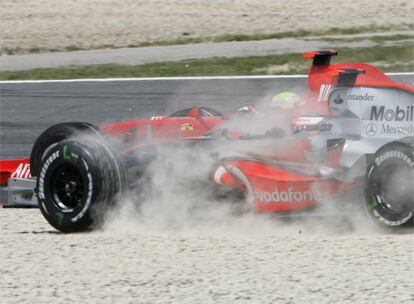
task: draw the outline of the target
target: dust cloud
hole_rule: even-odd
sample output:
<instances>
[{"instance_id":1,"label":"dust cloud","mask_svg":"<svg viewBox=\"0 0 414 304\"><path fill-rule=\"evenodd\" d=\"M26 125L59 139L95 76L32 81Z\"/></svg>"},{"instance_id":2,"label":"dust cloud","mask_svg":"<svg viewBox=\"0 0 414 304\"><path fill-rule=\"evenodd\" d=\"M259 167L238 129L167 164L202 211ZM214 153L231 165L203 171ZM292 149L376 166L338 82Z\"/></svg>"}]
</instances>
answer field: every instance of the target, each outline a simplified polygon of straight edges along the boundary
<instances>
[{"instance_id":1,"label":"dust cloud","mask_svg":"<svg viewBox=\"0 0 414 304\"><path fill-rule=\"evenodd\" d=\"M275 138L264 140L217 140L195 145L182 145L178 146L166 144L154 145L152 151L157 157L146 165L145 177L140 176L139 180L120 202L115 210L107 214L103 230L108 233L133 232L156 234L187 234L243 236L254 235L330 234L381 233L364 210L363 193L356 193L346 198L330 199L323 202L318 209L312 212L291 217L281 217L274 214L266 214L249 211L245 212L244 199L225 198L216 199L211 182L211 170L220 156L241 155L252 152L270 155L272 149L287 149L286 143L277 138L280 134ZM255 135L265 134L266 130L279 127L281 133L290 134L292 118L288 113L268 108L272 93L267 93L254 103L255 113L236 113L219 128L240 132L244 134ZM271 120L264 118L270 111L275 111ZM138 148L135 156L139 158L141 152Z\"/></svg>"}]
</instances>

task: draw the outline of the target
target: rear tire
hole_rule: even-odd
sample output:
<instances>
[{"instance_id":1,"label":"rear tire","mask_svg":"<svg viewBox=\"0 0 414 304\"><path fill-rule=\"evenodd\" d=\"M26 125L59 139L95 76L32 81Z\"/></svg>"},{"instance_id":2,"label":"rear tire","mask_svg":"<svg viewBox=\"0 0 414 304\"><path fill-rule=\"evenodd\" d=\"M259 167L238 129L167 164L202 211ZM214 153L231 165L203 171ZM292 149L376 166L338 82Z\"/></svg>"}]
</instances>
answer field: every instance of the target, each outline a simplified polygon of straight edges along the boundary
<instances>
[{"instance_id":1,"label":"rear tire","mask_svg":"<svg viewBox=\"0 0 414 304\"><path fill-rule=\"evenodd\" d=\"M36 185L39 207L46 220L56 229L65 233L86 231L97 227L102 224L105 213L113 206L125 189L127 182L125 171L116 153L100 138L93 138L80 141L68 140L60 142L48 149L41 162Z\"/></svg>"},{"instance_id":2,"label":"rear tire","mask_svg":"<svg viewBox=\"0 0 414 304\"><path fill-rule=\"evenodd\" d=\"M410 227L414 225L414 160L414 148L410 145L401 142L393 142L380 149L374 156L372 163L368 167L366 185L366 201L369 213L380 226L387 228Z\"/></svg>"}]
</instances>

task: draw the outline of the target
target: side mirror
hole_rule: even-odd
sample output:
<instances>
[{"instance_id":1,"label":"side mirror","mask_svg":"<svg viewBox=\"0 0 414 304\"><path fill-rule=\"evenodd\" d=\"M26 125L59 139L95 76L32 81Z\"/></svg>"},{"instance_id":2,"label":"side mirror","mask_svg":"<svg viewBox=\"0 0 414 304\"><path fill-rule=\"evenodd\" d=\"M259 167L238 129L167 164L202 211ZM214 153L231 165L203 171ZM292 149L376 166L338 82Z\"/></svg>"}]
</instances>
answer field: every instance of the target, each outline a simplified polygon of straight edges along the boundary
<instances>
[{"instance_id":1,"label":"side mirror","mask_svg":"<svg viewBox=\"0 0 414 304\"><path fill-rule=\"evenodd\" d=\"M189 117L198 118L200 117L200 112L199 108L192 108L189 113Z\"/></svg>"}]
</instances>

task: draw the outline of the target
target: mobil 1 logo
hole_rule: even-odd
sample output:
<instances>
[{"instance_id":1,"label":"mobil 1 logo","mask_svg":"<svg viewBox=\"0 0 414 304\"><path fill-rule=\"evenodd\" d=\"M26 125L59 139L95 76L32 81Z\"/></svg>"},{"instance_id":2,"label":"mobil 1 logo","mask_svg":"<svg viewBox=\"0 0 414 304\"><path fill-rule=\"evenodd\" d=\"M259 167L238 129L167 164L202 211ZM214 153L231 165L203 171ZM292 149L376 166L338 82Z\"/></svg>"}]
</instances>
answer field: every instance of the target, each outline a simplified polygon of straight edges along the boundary
<instances>
[{"instance_id":1,"label":"mobil 1 logo","mask_svg":"<svg viewBox=\"0 0 414 304\"><path fill-rule=\"evenodd\" d=\"M382 105L380 106L372 106L370 110L369 119L363 128L364 135L368 137L401 137L414 135L414 127L413 123L414 113L414 105L402 106L397 106L391 107Z\"/></svg>"},{"instance_id":2,"label":"mobil 1 logo","mask_svg":"<svg viewBox=\"0 0 414 304\"><path fill-rule=\"evenodd\" d=\"M391 121L400 122L413 122L414 114L414 105L410 105L406 106L397 106L392 108L383 106L371 106L370 121L384 121L393 122Z\"/></svg>"}]
</instances>

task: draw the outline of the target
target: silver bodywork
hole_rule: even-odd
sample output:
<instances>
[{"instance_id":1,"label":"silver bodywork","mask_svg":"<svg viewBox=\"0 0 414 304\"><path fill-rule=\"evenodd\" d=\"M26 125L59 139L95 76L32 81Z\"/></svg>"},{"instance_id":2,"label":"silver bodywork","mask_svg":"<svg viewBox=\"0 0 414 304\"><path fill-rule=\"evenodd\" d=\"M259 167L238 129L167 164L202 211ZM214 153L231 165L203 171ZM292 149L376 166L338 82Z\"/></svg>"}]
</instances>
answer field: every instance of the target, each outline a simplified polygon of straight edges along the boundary
<instances>
[{"instance_id":1,"label":"silver bodywork","mask_svg":"<svg viewBox=\"0 0 414 304\"><path fill-rule=\"evenodd\" d=\"M329 130L310 137L312 147L307 153L309 160L323 161L327 151L327 140L332 139L344 139L345 142L339 164L342 168L334 178L348 183L358 177L366 175L367 155L373 154L386 144L404 138L413 139L414 133L414 94L400 89L376 87L335 87L328 97L329 107L336 110L339 116L326 118L320 123L331 126ZM312 155L316 157L320 159L312 159Z\"/></svg>"}]
</instances>

